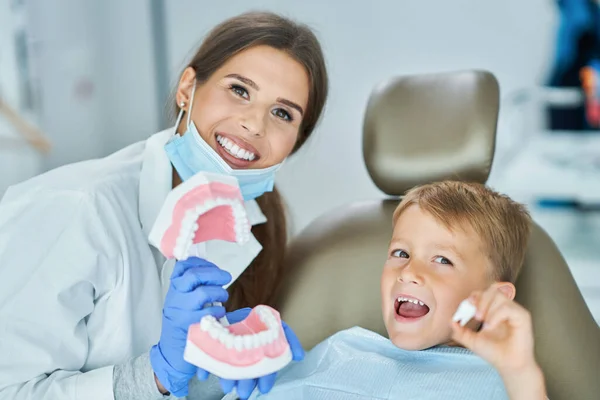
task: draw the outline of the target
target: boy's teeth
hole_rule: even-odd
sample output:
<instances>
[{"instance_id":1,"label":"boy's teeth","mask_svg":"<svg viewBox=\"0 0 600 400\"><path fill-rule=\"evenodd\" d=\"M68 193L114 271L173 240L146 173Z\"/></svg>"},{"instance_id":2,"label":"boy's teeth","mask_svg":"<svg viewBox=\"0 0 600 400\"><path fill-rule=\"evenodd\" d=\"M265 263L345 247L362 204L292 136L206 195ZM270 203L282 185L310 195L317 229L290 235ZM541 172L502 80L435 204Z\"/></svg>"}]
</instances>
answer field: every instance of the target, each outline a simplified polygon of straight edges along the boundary
<instances>
[{"instance_id":1,"label":"boy's teeth","mask_svg":"<svg viewBox=\"0 0 600 400\"><path fill-rule=\"evenodd\" d=\"M417 304L422 306L426 305L424 303L420 301L415 299L411 299L404 297L400 297L396 300L399 302L410 302L414 304Z\"/></svg>"},{"instance_id":2,"label":"boy's teeth","mask_svg":"<svg viewBox=\"0 0 600 400\"><path fill-rule=\"evenodd\" d=\"M255 154L246 150L241 148L230 140L220 135L217 135L217 142L230 154L237 158L252 161L256 157Z\"/></svg>"}]
</instances>

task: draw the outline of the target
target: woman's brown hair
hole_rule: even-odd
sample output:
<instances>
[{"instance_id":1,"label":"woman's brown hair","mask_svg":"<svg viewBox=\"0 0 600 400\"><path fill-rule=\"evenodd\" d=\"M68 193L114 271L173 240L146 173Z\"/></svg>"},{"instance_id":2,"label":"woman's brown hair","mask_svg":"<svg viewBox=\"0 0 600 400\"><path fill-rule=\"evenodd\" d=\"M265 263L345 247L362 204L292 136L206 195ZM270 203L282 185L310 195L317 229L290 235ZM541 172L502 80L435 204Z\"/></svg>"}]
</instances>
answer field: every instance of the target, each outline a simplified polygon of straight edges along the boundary
<instances>
[{"instance_id":1,"label":"woman's brown hair","mask_svg":"<svg viewBox=\"0 0 600 400\"><path fill-rule=\"evenodd\" d=\"M304 66L308 74L310 83L308 103L293 152L297 151L306 141L313 131L321 115L328 93L328 80L325 63L321 47L316 37L308 27L272 13L262 12L250 12L229 19L218 25L209 33L188 65L195 70L197 82L201 84L209 79L211 75L232 57L240 52L255 46L264 45L283 51ZM253 307L258 304L272 304L273 294L285 272L283 262L287 241L287 226L283 200L275 187L272 192L268 192L256 199L268 222L253 227L252 232L263 248L261 252L242 274L229 288L230 298L225 307L230 311L244 307Z\"/></svg>"}]
</instances>

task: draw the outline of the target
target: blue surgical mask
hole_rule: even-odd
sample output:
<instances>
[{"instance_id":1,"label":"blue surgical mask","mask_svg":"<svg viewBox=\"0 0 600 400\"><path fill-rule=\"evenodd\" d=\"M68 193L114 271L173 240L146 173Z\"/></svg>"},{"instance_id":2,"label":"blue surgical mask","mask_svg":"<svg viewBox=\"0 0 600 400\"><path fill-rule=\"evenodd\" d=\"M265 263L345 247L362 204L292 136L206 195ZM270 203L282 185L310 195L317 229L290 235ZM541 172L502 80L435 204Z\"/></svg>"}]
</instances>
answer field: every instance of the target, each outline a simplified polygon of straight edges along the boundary
<instances>
[{"instance_id":1,"label":"blue surgical mask","mask_svg":"<svg viewBox=\"0 0 600 400\"><path fill-rule=\"evenodd\" d=\"M174 129L176 133L165 146L165 151L183 182L199 172L210 172L232 176L237 178L244 200L248 201L256 198L265 193L273 190L275 175L282 163L263 169L232 169L221 157L200 135L190 118L192 107L191 103L187 118L187 131L182 137L176 131L182 118L183 108L179 113ZM191 99L193 103L195 88L194 83Z\"/></svg>"}]
</instances>

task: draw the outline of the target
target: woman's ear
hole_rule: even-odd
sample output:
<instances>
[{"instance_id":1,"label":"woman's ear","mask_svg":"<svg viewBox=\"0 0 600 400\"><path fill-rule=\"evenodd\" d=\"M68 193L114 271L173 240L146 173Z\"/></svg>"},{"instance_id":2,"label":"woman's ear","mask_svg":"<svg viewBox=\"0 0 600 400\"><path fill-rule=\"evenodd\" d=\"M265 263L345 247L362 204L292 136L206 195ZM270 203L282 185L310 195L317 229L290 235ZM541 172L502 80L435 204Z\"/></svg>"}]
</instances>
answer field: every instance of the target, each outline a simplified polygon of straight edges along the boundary
<instances>
[{"instance_id":1,"label":"woman's ear","mask_svg":"<svg viewBox=\"0 0 600 400\"><path fill-rule=\"evenodd\" d=\"M496 282L492 285L494 286L508 298L513 301L516 295L516 289L514 285L510 282Z\"/></svg>"},{"instance_id":2,"label":"woman's ear","mask_svg":"<svg viewBox=\"0 0 600 400\"><path fill-rule=\"evenodd\" d=\"M191 67L187 67L184 71L180 79L177 90L176 95L176 99L178 107L183 109L187 112L191 100L190 98L193 85L196 78L195 70Z\"/></svg>"}]
</instances>

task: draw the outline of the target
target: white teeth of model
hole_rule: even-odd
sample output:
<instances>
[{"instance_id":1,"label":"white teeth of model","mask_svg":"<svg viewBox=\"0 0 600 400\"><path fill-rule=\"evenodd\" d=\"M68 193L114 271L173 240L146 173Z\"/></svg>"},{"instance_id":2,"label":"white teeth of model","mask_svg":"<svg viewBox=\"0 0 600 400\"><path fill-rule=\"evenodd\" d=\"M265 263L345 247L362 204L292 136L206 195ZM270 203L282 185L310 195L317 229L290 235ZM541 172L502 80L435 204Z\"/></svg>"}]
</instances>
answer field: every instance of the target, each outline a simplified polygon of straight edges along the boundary
<instances>
[{"instance_id":1,"label":"white teeth of model","mask_svg":"<svg viewBox=\"0 0 600 400\"><path fill-rule=\"evenodd\" d=\"M189 234L197 220L198 216L193 210L188 210L185 215L181 223L180 232L179 237L176 239L178 244L180 239L187 241Z\"/></svg>"},{"instance_id":2,"label":"white teeth of model","mask_svg":"<svg viewBox=\"0 0 600 400\"><path fill-rule=\"evenodd\" d=\"M192 220L194 220L196 216L197 218L197 213L193 210L187 210L183 220L185 222Z\"/></svg>"},{"instance_id":3,"label":"white teeth of model","mask_svg":"<svg viewBox=\"0 0 600 400\"><path fill-rule=\"evenodd\" d=\"M208 199L203 206L205 211L210 209L214 207L216 203L215 200L212 199Z\"/></svg>"},{"instance_id":4,"label":"white teeth of model","mask_svg":"<svg viewBox=\"0 0 600 400\"><path fill-rule=\"evenodd\" d=\"M195 232L195 229L192 233L195 222L191 221L187 220L189 221L183 221L180 230L180 237L184 237L187 239L191 234Z\"/></svg>"},{"instance_id":5,"label":"white teeth of model","mask_svg":"<svg viewBox=\"0 0 600 400\"><path fill-rule=\"evenodd\" d=\"M278 330L273 330L275 329L271 328L266 332L268 332L268 336L269 342L275 341L278 338L279 334Z\"/></svg>"},{"instance_id":6,"label":"white teeth of model","mask_svg":"<svg viewBox=\"0 0 600 400\"><path fill-rule=\"evenodd\" d=\"M258 342L260 347L261 346L267 344L268 344L267 338L266 334L268 333L264 331L259 333L256 335L256 339Z\"/></svg>"},{"instance_id":7,"label":"white teeth of model","mask_svg":"<svg viewBox=\"0 0 600 400\"><path fill-rule=\"evenodd\" d=\"M260 347L266 344L268 344L265 340L264 332L257 333L254 337L256 347Z\"/></svg>"},{"instance_id":8,"label":"white teeth of model","mask_svg":"<svg viewBox=\"0 0 600 400\"><path fill-rule=\"evenodd\" d=\"M173 254L176 259L183 259L183 256L181 250L177 247L176 246L173 250Z\"/></svg>"},{"instance_id":9,"label":"white teeth of model","mask_svg":"<svg viewBox=\"0 0 600 400\"><path fill-rule=\"evenodd\" d=\"M211 316L207 316L203 318L202 317L200 325L202 331L208 331L211 326L212 318L215 318Z\"/></svg>"},{"instance_id":10,"label":"white teeth of model","mask_svg":"<svg viewBox=\"0 0 600 400\"><path fill-rule=\"evenodd\" d=\"M187 238L184 237L180 235L178 238L177 238L175 247L178 252L181 253L185 248L187 244Z\"/></svg>"},{"instance_id":11,"label":"white teeth of model","mask_svg":"<svg viewBox=\"0 0 600 400\"><path fill-rule=\"evenodd\" d=\"M234 346L236 350L241 351L243 348L243 342L242 337L238 336L235 336L234 339Z\"/></svg>"},{"instance_id":12,"label":"white teeth of model","mask_svg":"<svg viewBox=\"0 0 600 400\"><path fill-rule=\"evenodd\" d=\"M246 152L247 154L246 150L240 148L237 152L236 156L239 158L245 158Z\"/></svg>"},{"instance_id":13,"label":"white teeth of model","mask_svg":"<svg viewBox=\"0 0 600 400\"><path fill-rule=\"evenodd\" d=\"M216 320L202 319L201 324L201 329L207 332L212 338L217 340L225 345L229 349L235 348L237 351L241 351L245 349L249 350L270 344L276 340L278 336L278 330L271 327L266 331L264 331L254 334L239 336L235 336L226 328L221 325Z\"/></svg>"}]
</instances>

